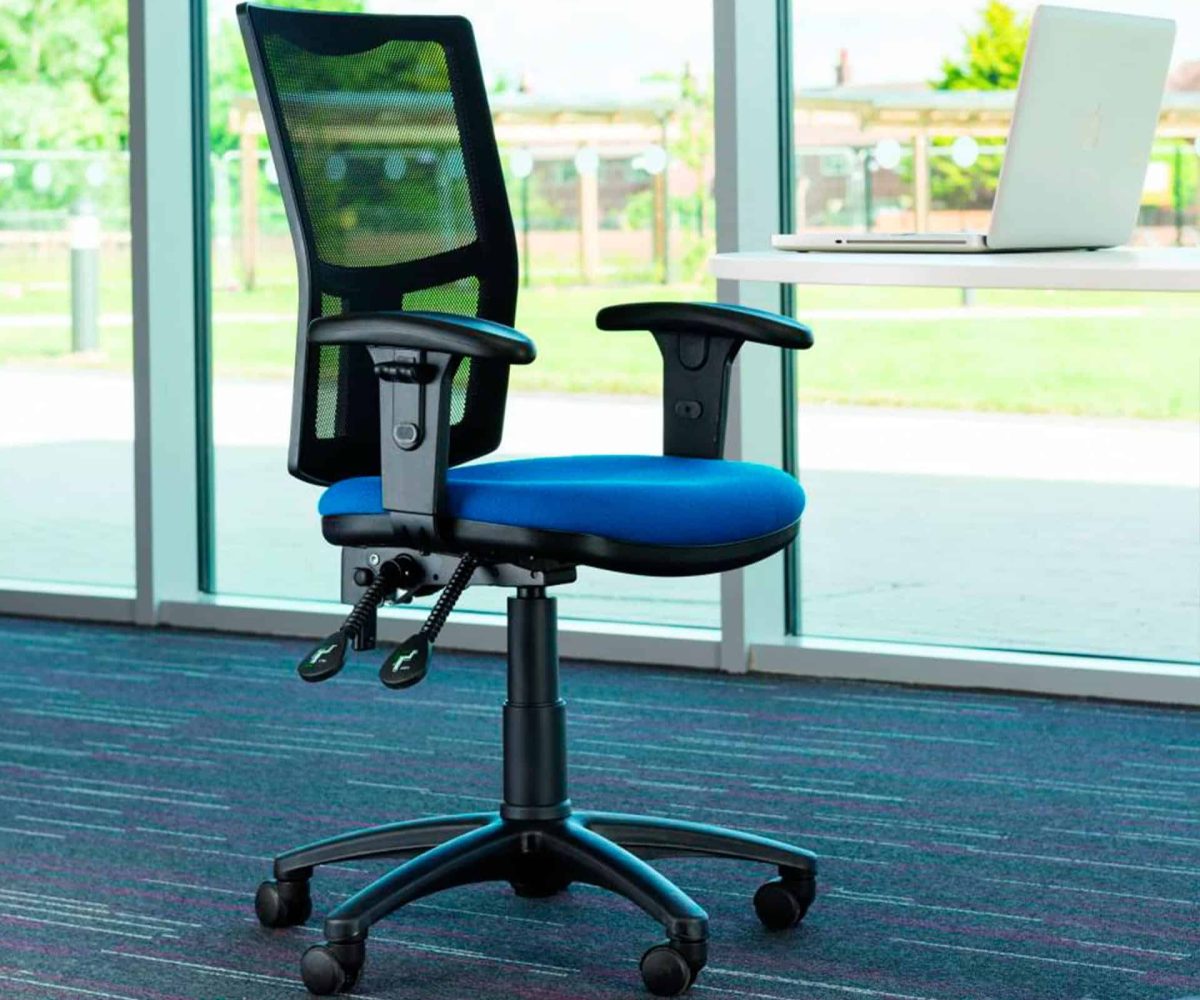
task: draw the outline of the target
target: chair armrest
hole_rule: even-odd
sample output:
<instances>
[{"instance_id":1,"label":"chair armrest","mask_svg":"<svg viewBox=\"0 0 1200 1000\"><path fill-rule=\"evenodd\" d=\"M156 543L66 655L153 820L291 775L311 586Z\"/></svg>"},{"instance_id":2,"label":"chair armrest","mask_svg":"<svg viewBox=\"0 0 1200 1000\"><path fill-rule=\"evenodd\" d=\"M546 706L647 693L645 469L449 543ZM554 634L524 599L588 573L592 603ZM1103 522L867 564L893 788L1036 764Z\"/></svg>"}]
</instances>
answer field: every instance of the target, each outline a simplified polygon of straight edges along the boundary
<instances>
[{"instance_id":1,"label":"chair armrest","mask_svg":"<svg viewBox=\"0 0 1200 1000\"><path fill-rule=\"evenodd\" d=\"M446 313L413 311L360 313L325 317L314 320L308 327L308 342L317 345L338 345L347 344L428 351L515 364L527 364L536 359L536 347L531 339L515 329L489 320Z\"/></svg>"},{"instance_id":2,"label":"chair armrest","mask_svg":"<svg viewBox=\"0 0 1200 1000\"><path fill-rule=\"evenodd\" d=\"M649 330L656 340L664 361L663 396L664 455L720 459L723 455L732 364L745 341L792 349L809 349L814 342L810 327L784 316L736 305L705 303L647 302L604 307L597 315L597 326L605 331Z\"/></svg>"},{"instance_id":3,"label":"chair armrest","mask_svg":"<svg viewBox=\"0 0 1200 1000\"><path fill-rule=\"evenodd\" d=\"M729 304L717 303L643 302L604 307L596 316L599 329L611 331L641 330L675 334L728 337L792 349L809 349L814 343L811 329L799 321L763 310Z\"/></svg>"},{"instance_id":4,"label":"chair armrest","mask_svg":"<svg viewBox=\"0 0 1200 1000\"><path fill-rule=\"evenodd\" d=\"M308 343L320 347L350 347L366 349L379 381L380 461L383 509L405 513L405 522L427 538L413 537L409 541L415 545L427 544L436 534L435 516L442 510L451 432L451 403L454 379L467 359L481 365L529 364L536 358L536 347L530 338L506 325L484 319L437 312L396 312L350 313L316 319L307 328ZM503 420L502 405L495 418Z\"/></svg>"}]
</instances>

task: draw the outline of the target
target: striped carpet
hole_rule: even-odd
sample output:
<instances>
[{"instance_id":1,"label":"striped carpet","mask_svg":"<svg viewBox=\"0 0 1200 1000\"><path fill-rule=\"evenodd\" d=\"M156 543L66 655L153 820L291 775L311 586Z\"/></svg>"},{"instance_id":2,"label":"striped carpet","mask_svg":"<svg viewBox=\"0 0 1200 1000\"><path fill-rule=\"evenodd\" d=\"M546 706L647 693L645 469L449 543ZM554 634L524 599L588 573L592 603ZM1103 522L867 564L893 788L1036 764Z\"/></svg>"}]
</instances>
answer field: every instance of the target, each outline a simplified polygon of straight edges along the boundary
<instances>
[{"instance_id":1,"label":"striped carpet","mask_svg":"<svg viewBox=\"0 0 1200 1000\"><path fill-rule=\"evenodd\" d=\"M666 813L745 826L807 845L822 854L822 893L798 933L771 937L758 927L748 904L761 872L727 862L662 862L663 868L708 907L714 931L709 964L693 996L758 1000L1177 1000L1200 993L1200 713L855 684L707 676L654 669L567 664L563 684L571 704L572 796L585 807ZM0 632L0 996L5 1000L302 999L297 959L318 929L266 932L255 923L249 903L274 851L347 828L425 813L487 808L499 787L498 716L504 673L496 657L443 654L428 682L405 694L385 691L364 663L324 686L306 687L292 675L301 642L4 619ZM504 886L457 889L407 908L376 929L360 996L433 1000L585 1000L642 996L636 961L657 930L617 898L582 887L550 901L516 900ZM363 883L380 865L323 871L314 883L318 912Z\"/></svg>"}]
</instances>

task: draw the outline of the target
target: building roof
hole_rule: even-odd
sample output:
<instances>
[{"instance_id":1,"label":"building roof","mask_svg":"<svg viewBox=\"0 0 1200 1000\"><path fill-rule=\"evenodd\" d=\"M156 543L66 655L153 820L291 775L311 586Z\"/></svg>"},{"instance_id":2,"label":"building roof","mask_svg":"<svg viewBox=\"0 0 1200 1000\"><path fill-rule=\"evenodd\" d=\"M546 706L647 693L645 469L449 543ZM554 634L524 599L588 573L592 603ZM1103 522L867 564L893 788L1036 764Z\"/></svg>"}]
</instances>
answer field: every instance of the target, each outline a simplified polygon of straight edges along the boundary
<instances>
[{"instance_id":1,"label":"building roof","mask_svg":"<svg viewBox=\"0 0 1200 1000\"><path fill-rule=\"evenodd\" d=\"M916 90L885 87L837 87L801 90L796 95L796 110L824 117L831 113L855 119L858 128L887 132L910 133L915 130L931 130L951 134L1007 134L1015 103L1016 91ZM1160 133L1193 137L1200 135L1200 83L1196 90L1174 89L1165 93L1160 118ZM1195 72L1200 76L1199 62Z\"/></svg>"}]
</instances>

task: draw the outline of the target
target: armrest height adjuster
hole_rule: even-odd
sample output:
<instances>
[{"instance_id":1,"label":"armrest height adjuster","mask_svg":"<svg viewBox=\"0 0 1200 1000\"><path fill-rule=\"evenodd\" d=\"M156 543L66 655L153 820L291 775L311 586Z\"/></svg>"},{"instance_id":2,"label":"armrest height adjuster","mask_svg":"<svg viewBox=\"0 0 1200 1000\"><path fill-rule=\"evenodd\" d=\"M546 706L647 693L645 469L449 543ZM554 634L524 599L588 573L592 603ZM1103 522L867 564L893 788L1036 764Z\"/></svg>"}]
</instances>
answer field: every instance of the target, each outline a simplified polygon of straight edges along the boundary
<instances>
[{"instance_id":1,"label":"armrest height adjuster","mask_svg":"<svg viewBox=\"0 0 1200 1000\"><path fill-rule=\"evenodd\" d=\"M651 330L662 356L664 367L663 395L664 455L717 459L723 457L727 407L732 365L743 342L739 338Z\"/></svg>"},{"instance_id":2,"label":"armrest height adjuster","mask_svg":"<svg viewBox=\"0 0 1200 1000\"><path fill-rule=\"evenodd\" d=\"M439 370L434 366L426 363L410 361L385 361L375 364L374 369L376 376L382 381L387 382L424 385L430 384L436 377Z\"/></svg>"}]
</instances>

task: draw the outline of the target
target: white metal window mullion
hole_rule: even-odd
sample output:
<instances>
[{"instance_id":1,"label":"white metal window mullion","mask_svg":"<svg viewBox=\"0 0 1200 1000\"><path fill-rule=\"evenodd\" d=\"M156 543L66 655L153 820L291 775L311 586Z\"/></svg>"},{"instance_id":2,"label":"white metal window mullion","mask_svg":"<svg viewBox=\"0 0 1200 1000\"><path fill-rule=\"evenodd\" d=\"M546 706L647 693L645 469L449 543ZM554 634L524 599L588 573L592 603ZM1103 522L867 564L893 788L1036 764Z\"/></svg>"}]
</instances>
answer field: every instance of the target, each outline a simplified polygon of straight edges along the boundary
<instances>
[{"instance_id":1,"label":"white metal window mullion","mask_svg":"<svg viewBox=\"0 0 1200 1000\"><path fill-rule=\"evenodd\" d=\"M155 624L162 600L195 600L198 596L197 460L195 254L193 167L195 156L207 156L207 149L197 149L190 109L200 96L194 93L193 5L201 0L129 0L131 207L133 280L135 456L136 621Z\"/></svg>"},{"instance_id":2,"label":"white metal window mullion","mask_svg":"<svg viewBox=\"0 0 1200 1000\"><path fill-rule=\"evenodd\" d=\"M741 0L714 0L714 36L717 236L719 251L766 246L779 225L781 192L780 157L778 12L776 3ZM782 355L780 349L747 343L739 355L731 388L726 457L780 466L783 449ZM745 569L723 574L721 588L721 669L741 673L749 668L752 646L784 639L784 556L778 555ZM773 310L780 308L779 286L773 284L720 281L717 296L722 301Z\"/></svg>"}]
</instances>

